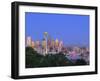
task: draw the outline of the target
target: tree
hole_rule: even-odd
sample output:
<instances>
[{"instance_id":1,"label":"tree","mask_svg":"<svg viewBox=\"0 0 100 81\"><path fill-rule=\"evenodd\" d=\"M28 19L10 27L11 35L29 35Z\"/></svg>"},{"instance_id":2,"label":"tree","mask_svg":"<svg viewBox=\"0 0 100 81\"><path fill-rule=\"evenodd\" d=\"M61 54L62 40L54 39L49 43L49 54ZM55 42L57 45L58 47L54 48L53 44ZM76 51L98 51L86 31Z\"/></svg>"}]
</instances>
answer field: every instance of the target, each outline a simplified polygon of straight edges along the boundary
<instances>
[{"instance_id":1,"label":"tree","mask_svg":"<svg viewBox=\"0 0 100 81\"><path fill-rule=\"evenodd\" d=\"M30 47L26 47L26 57L25 55L26 61L26 68L42 67L50 67L63 66L68 66L79 65L83 65L87 63L82 59L80 60L76 60L76 62L74 63L66 57L63 53L53 54L47 54L44 56L41 54L37 53L34 49Z\"/></svg>"},{"instance_id":2,"label":"tree","mask_svg":"<svg viewBox=\"0 0 100 81\"><path fill-rule=\"evenodd\" d=\"M87 64L85 60L83 59L78 59L77 61L76 59L75 65L86 65Z\"/></svg>"}]
</instances>

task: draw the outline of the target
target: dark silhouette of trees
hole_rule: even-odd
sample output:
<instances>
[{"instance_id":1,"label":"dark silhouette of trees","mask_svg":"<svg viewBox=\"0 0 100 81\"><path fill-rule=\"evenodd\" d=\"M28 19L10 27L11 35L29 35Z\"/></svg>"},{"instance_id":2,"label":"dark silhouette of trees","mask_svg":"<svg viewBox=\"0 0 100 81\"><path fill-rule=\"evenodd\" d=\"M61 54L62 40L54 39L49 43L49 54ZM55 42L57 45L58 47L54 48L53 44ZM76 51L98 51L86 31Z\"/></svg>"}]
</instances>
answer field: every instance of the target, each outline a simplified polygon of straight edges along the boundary
<instances>
[{"instance_id":1,"label":"dark silhouette of trees","mask_svg":"<svg viewBox=\"0 0 100 81\"><path fill-rule=\"evenodd\" d=\"M78 65L86 65L87 64L85 60L83 59L80 59L76 60L75 64Z\"/></svg>"},{"instance_id":2,"label":"dark silhouette of trees","mask_svg":"<svg viewBox=\"0 0 100 81\"><path fill-rule=\"evenodd\" d=\"M26 62L25 66L26 68L41 67L49 67L64 66L70 66L79 65L83 65L87 63L83 60L76 60L75 64L70 60L66 57L65 56L63 53L53 54L48 54L44 56L41 54L37 53L34 49L30 47L26 47L25 50L26 48L25 52L26 50L25 55L26 53L25 58L26 58L25 61L26 61L25 64Z\"/></svg>"}]
</instances>

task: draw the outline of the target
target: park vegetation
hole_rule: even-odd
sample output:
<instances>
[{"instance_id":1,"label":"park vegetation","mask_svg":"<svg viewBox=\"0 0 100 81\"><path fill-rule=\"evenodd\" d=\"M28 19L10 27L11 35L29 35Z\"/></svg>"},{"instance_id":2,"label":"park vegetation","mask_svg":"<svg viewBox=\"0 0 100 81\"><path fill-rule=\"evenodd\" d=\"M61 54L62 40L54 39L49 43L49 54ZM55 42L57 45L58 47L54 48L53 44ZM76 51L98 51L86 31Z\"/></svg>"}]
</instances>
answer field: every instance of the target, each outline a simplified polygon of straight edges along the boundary
<instances>
[{"instance_id":1,"label":"park vegetation","mask_svg":"<svg viewBox=\"0 0 100 81\"><path fill-rule=\"evenodd\" d=\"M46 54L45 56L42 54L37 53L34 49L30 47L26 47L25 49L26 53L25 51L26 56L25 54L25 62L26 60L25 64L26 62L25 67L28 68L32 68L39 67L37 68L42 67L50 67L65 66L71 66L82 65L86 65L86 63L83 59L79 59L74 62L73 62L67 58L64 54L60 53L56 54Z\"/></svg>"}]
</instances>

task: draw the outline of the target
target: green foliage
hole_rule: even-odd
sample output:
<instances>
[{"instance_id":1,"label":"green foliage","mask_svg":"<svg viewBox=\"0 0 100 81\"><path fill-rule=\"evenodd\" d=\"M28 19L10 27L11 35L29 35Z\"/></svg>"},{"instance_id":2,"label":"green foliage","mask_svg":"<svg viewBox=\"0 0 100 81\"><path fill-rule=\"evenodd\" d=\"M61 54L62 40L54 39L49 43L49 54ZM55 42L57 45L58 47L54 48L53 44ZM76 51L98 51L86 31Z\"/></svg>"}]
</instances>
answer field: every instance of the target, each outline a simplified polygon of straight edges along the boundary
<instances>
[{"instance_id":1,"label":"green foliage","mask_svg":"<svg viewBox=\"0 0 100 81\"><path fill-rule=\"evenodd\" d=\"M34 49L30 47L26 47L26 57L25 55L26 59L26 67L38 67L41 59L43 56L38 54L37 52L33 50Z\"/></svg>"},{"instance_id":2,"label":"green foliage","mask_svg":"<svg viewBox=\"0 0 100 81\"><path fill-rule=\"evenodd\" d=\"M25 66L26 64L26 68L40 67L50 67L63 66L70 66L75 65L75 64L73 64L70 60L66 58L64 54L60 53L56 54L52 55L54 54L48 54L44 56L42 54L38 54L34 49L30 47L26 47L26 56L25 54L26 61L25 59L26 63ZM79 64L83 61L78 61L78 59L76 63L77 64Z\"/></svg>"}]
</instances>

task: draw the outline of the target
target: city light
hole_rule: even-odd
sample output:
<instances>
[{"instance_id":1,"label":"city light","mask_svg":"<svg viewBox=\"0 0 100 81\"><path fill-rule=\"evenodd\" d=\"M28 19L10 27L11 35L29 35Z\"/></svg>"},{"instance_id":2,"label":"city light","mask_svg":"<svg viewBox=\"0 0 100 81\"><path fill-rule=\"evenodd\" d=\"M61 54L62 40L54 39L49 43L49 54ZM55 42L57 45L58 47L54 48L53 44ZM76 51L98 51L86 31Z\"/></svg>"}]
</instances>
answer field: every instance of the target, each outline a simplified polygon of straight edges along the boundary
<instances>
[{"instance_id":1,"label":"city light","mask_svg":"<svg viewBox=\"0 0 100 81\"><path fill-rule=\"evenodd\" d=\"M29 35L26 39L26 45L27 47L31 47L40 54L44 55L44 56L48 54L56 54L61 53L65 55L66 55L66 57L72 60L79 59L83 58L83 59L87 61L88 64L89 62L89 47L85 47L73 46L69 46L71 47L64 45L63 41L56 38L55 41L53 38L49 38L48 33L49 32L45 32L43 33L44 37L43 35L43 40L38 41L40 40L35 41L33 40L32 39Z\"/></svg>"}]
</instances>

